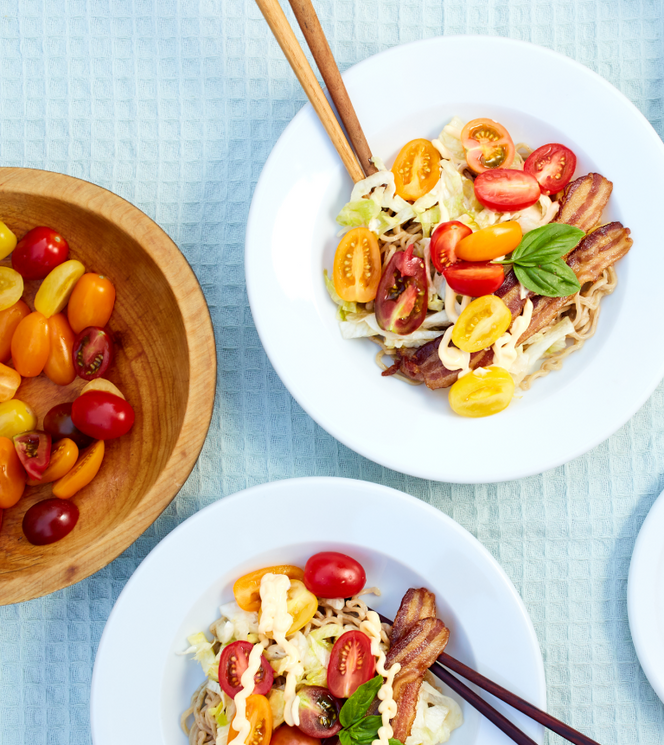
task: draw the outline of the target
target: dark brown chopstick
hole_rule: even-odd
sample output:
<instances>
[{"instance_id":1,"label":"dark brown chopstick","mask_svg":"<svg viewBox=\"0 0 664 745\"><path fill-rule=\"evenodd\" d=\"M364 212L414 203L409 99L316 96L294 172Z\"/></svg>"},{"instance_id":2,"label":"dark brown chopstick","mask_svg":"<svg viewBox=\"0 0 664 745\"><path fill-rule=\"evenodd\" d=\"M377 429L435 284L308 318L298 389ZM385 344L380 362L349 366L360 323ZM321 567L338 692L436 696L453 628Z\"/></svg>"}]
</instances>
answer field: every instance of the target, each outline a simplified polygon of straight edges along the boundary
<instances>
[{"instance_id":1,"label":"dark brown chopstick","mask_svg":"<svg viewBox=\"0 0 664 745\"><path fill-rule=\"evenodd\" d=\"M335 60L311 0L288 0L291 6L343 124L353 148L366 177L378 171L372 160L372 154Z\"/></svg>"}]
</instances>

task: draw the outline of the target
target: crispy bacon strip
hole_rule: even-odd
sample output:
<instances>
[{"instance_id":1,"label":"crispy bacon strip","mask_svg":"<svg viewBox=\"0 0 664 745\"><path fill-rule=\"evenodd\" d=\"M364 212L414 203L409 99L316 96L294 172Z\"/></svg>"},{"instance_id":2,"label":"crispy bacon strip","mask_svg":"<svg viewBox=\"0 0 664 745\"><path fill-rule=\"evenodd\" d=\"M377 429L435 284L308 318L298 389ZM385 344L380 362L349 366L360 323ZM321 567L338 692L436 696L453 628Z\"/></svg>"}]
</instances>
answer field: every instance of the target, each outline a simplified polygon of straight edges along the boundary
<instances>
[{"instance_id":1,"label":"crispy bacon strip","mask_svg":"<svg viewBox=\"0 0 664 745\"><path fill-rule=\"evenodd\" d=\"M561 206L554 222L563 223L578 227L586 232L592 230L599 222L604 209L612 192L613 184L598 173L590 173L571 182L564 190L559 202Z\"/></svg>"},{"instance_id":2,"label":"crispy bacon strip","mask_svg":"<svg viewBox=\"0 0 664 745\"><path fill-rule=\"evenodd\" d=\"M421 588L417 589L411 588L406 593L403 598L399 609L392 625L391 638L391 645L394 646L410 629L416 622L425 618L436 617L436 608L435 595L425 588Z\"/></svg>"}]
</instances>

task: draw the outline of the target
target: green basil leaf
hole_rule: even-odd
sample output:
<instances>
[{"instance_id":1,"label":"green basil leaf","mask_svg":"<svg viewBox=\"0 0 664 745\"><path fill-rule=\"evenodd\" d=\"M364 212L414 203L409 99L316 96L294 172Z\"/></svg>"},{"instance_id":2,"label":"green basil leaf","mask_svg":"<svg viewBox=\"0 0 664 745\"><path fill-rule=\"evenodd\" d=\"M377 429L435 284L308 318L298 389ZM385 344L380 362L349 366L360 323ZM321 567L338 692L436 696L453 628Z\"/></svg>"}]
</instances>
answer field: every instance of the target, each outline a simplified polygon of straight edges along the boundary
<instances>
[{"instance_id":1,"label":"green basil leaf","mask_svg":"<svg viewBox=\"0 0 664 745\"><path fill-rule=\"evenodd\" d=\"M517 278L523 286L537 294L549 297L565 297L574 294L580 290L580 284L572 269L561 258L555 261L537 267L526 267L515 264L514 269Z\"/></svg>"},{"instance_id":2,"label":"green basil leaf","mask_svg":"<svg viewBox=\"0 0 664 745\"><path fill-rule=\"evenodd\" d=\"M395 738L390 738L389 741L389 745L403 745L403 743L401 743L401 741Z\"/></svg>"},{"instance_id":3,"label":"green basil leaf","mask_svg":"<svg viewBox=\"0 0 664 745\"><path fill-rule=\"evenodd\" d=\"M347 728L351 726L365 715L376 696L383 683L383 677L377 674L374 678L358 687L354 694L344 703L341 709L339 718L342 726Z\"/></svg>"},{"instance_id":4,"label":"green basil leaf","mask_svg":"<svg viewBox=\"0 0 664 745\"><path fill-rule=\"evenodd\" d=\"M341 743L341 745L355 745L352 737L346 729L343 729L338 732L338 736Z\"/></svg>"},{"instance_id":5,"label":"green basil leaf","mask_svg":"<svg viewBox=\"0 0 664 745\"><path fill-rule=\"evenodd\" d=\"M523 266L536 266L551 263L568 253L574 248L585 235L583 231L576 227L560 223L551 223L528 232L510 257L510 262Z\"/></svg>"},{"instance_id":6,"label":"green basil leaf","mask_svg":"<svg viewBox=\"0 0 664 745\"><path fill-rule=\"evenodd\" d=\"M362 742L366 740L373 741L377 734L378 729L382 724L382 717L378 715L370 715L358 720L352 724L348 731L355 740Z\"/></svg>"}]
</instances>

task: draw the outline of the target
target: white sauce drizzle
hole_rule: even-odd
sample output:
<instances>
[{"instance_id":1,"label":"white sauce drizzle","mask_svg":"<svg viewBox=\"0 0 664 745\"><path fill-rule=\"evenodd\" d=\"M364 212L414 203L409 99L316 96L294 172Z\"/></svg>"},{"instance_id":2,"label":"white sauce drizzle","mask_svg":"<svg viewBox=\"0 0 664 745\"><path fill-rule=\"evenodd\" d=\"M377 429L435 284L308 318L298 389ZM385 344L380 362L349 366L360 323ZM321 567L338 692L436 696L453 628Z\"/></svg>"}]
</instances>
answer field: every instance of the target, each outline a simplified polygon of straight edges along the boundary
<instances>
[{"instance_id":1,"label":"white sauce drizzle","mask_svg":"<svg viewBox=\"0 0 664 745\"><path fill-rule=\"evenodd\" d=\"M470 372L470 354L450 345L454 326L450 326L446 330L438 348L439 357L442 363L448 370L452 371L459 370L459 378Z\"/></svg>"},{"instance_id":2,"label":"white sauce drizzle","mask_svg":"<svg viewBox=\"0 0 664 745\"><path fill-rule=\"evenodd\" d=\"M369 611L366 618L360 625L360 630L367 634L371 640L371 652L376 658L376 671L386 679L378 692L377 697L380 701L378 710L382 720L382 725L377 732L377 738L372 744L388 745L390 739L393 735L393 729L389 721L397 715L397 705L393 695L393 686L394 678L401 668L400 663L394 663L389 670L385 669L386 655L380 647L381 633L381 626L378 614L373 611Z\"/></svg>"},{"instance_id":3,"label":"white sauce drizzle","mask_svg":"<svg viewBox=\"0 0 664 745\"><path fill-rule=\"evenodd\" d=\"M493 345L494 358L492 364L496 366L501 367L509 371L518 359L519 352L516 348L518 340L531 323L533 312L533 303L529 298L525 304L522 314L514 320L510 331L502 335Z\"/></svg>"},{"instance_id":4,"label":"white sauce drizzle","mask_svg":"<svg viewBox=\"0 0 664 745\"><path fill-rule=\"evenodd\" d=\"M236 708L236 714L233 720L233 729L238 732L237 740L239 745L244 745L251 729L250 723L246 716L246 703L247 699L253 692L255 685L254 678L260 667L262 652L269 642L265 636L260 642L254 645L249 656L247 667L241 677L241 682L242 688L235 696L234 701Z\"/></svg>"},{"instance_id":5,"label":"white sauce drizzle","mask_svg":"<svg viewBox=\"0 0 664 745\"><path fill-rule=\"evenodd\" d=\"M457 309L457 295L446 282L445 284L444 303L444 307L447 314L448 318L452 323L456 323L461 312L467 307L471 300L471 297L467 296L462 296L462 300L458 310Z\"/></svg>"}]
</instances>

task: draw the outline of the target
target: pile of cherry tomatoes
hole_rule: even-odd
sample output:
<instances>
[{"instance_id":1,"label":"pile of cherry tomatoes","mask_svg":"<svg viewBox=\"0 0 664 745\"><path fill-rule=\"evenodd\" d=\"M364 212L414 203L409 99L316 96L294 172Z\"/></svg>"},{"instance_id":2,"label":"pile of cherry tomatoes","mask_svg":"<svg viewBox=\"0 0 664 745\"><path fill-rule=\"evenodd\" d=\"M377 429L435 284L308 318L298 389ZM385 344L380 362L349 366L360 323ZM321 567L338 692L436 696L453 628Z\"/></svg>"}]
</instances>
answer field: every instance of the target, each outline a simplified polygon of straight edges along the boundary
<instances>
[{"instance_id":1,"label":"pile of cherry tomatoes","mask_svg":"<svg viewBox=\"0 0 664 745\"><path fill-rule=\"evenodd\" d=\"M109 278L87 271L82 262L69 258L69 245L61 235L49 227L34 227L19 241L6 225L0 221L0 260L11 256L12 267L0 266L0 530L4 510L13 507L22 496L26 487L52 483L53 498L36 503L27 510L23 522L23 531L28 541L35 545L45 545L64 538L77 525L79 509L69 500L97 475L103 460L106 440L126 434L134 423L134 411L117 387L103 377L113 360L113 341L107 327L115 302L115 288ZM88 382L74 401L56 404L44 416L42 430L37 429L37 417L29 405L15 397L23 379L39 376L42 372L55 384L66 387L78 377ZM24 280L42 280L34 299L34 312L23 299Z\"/></svg>"}]
</instances>

